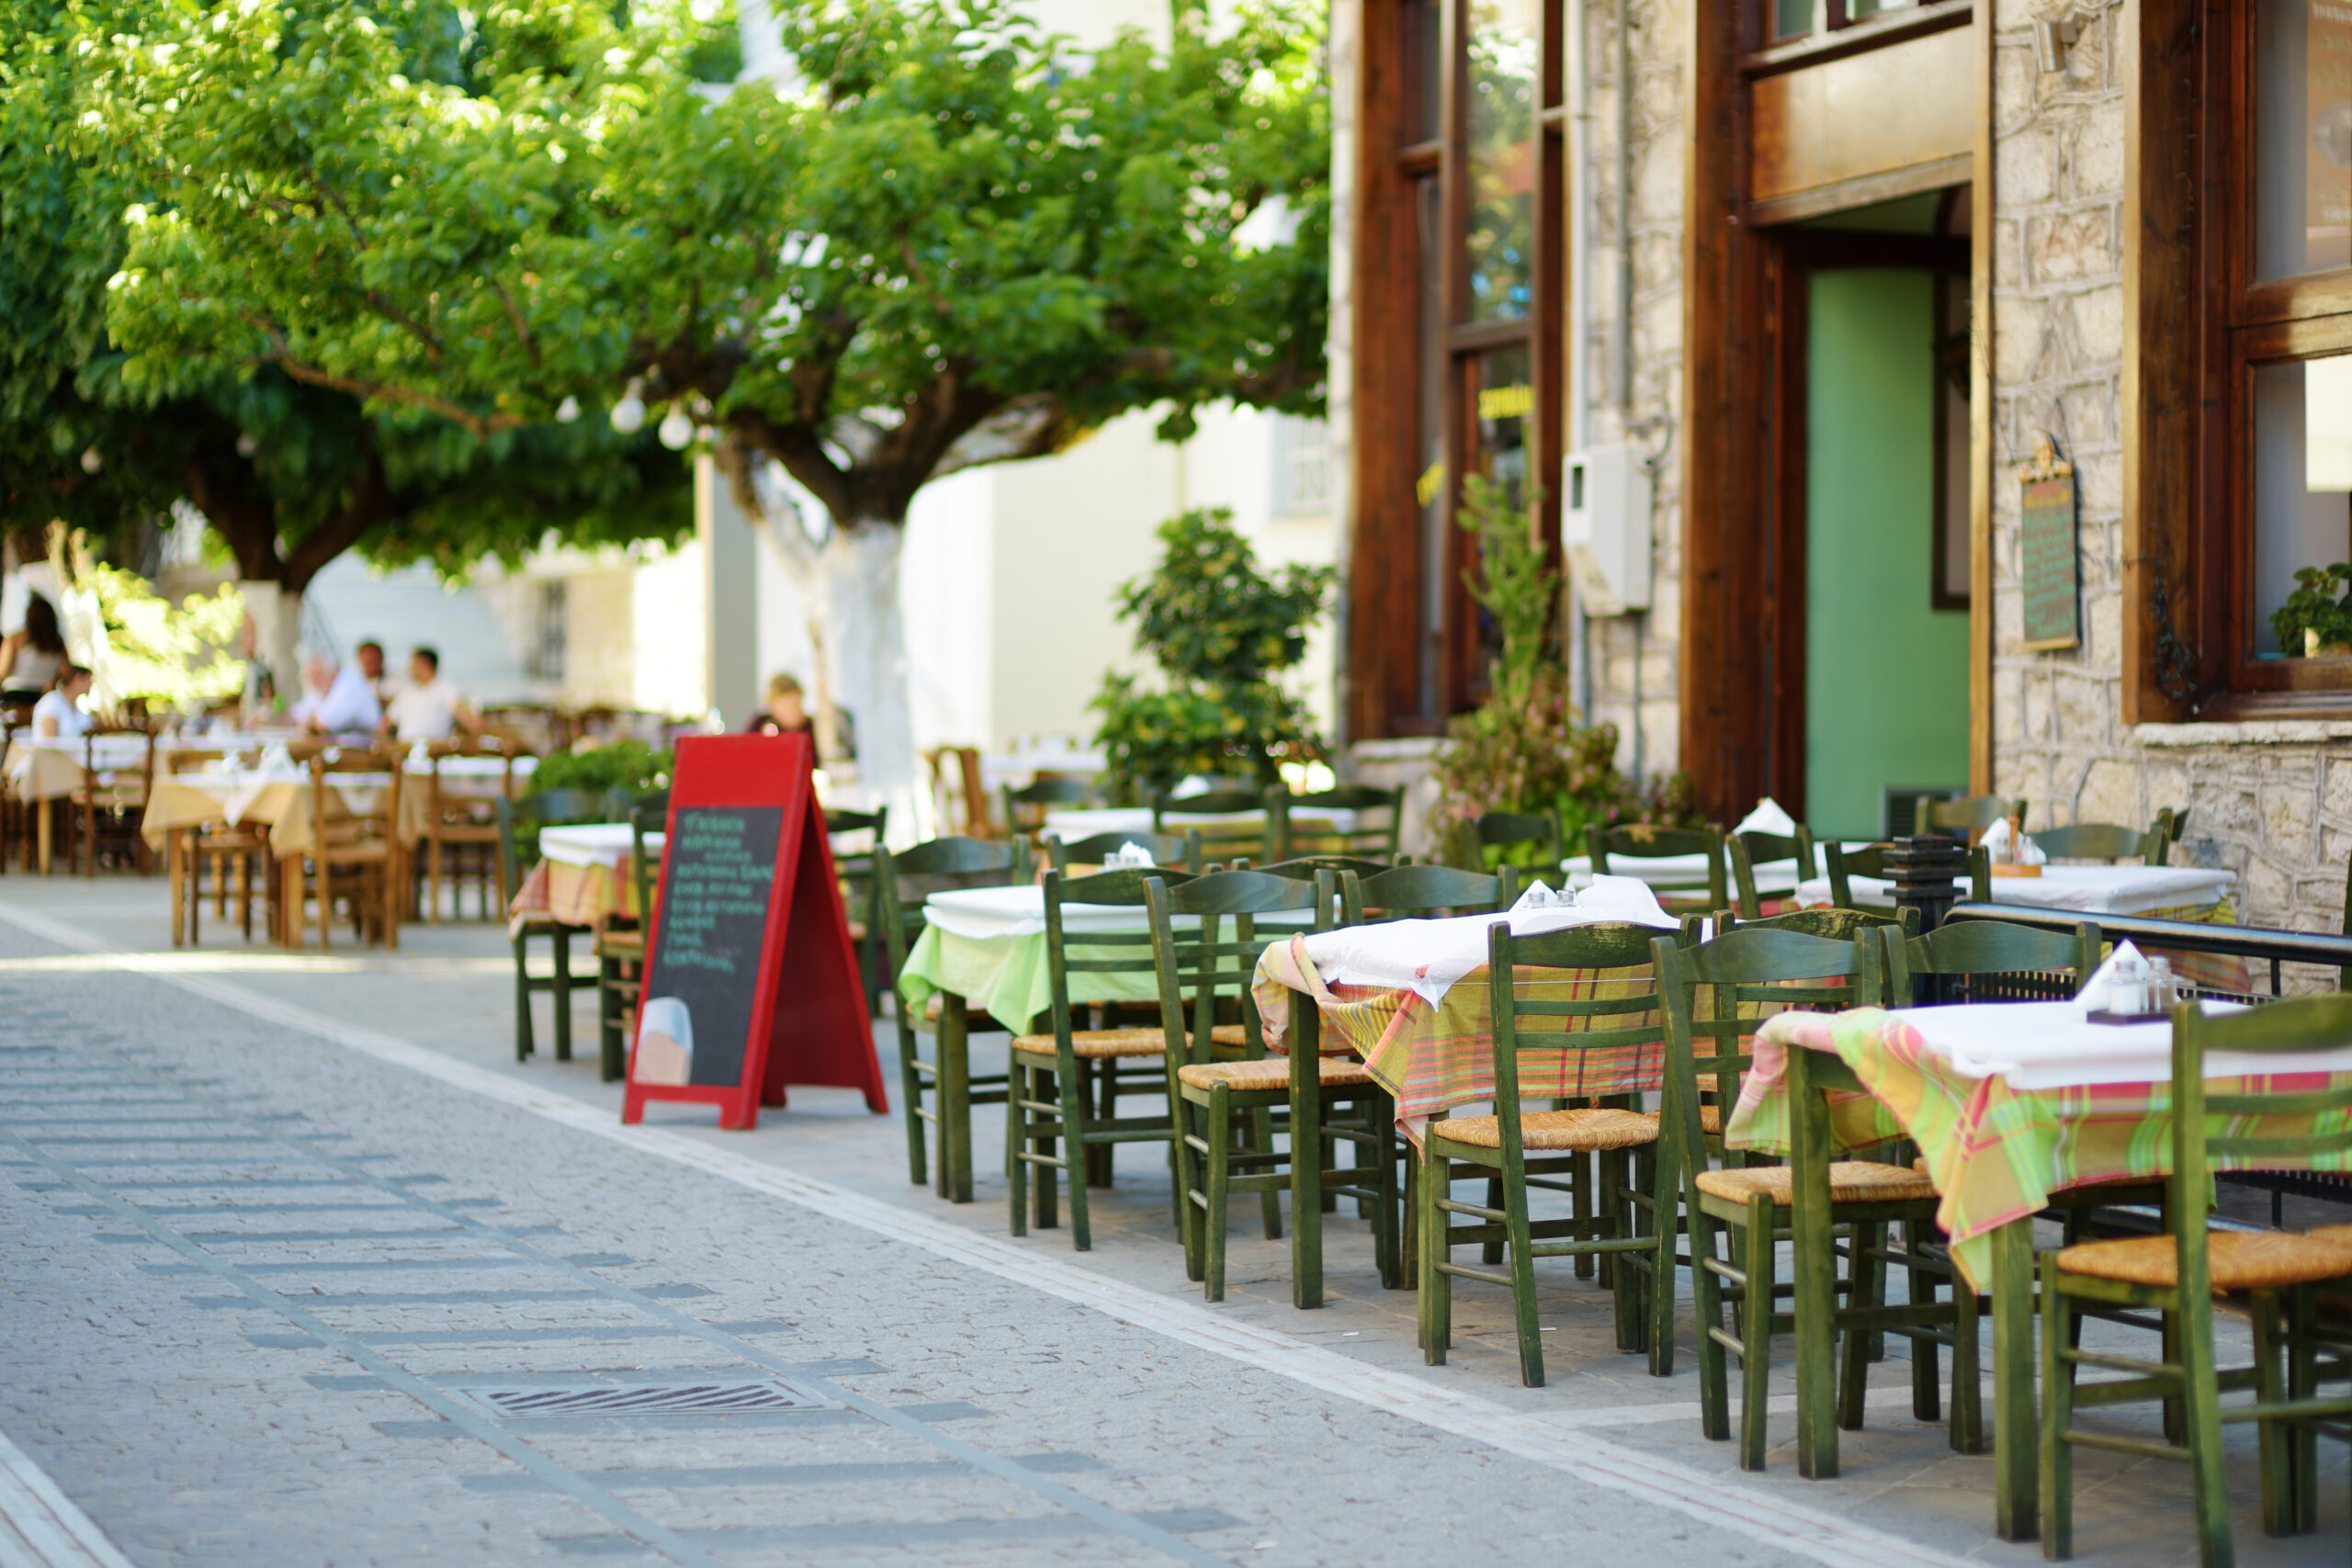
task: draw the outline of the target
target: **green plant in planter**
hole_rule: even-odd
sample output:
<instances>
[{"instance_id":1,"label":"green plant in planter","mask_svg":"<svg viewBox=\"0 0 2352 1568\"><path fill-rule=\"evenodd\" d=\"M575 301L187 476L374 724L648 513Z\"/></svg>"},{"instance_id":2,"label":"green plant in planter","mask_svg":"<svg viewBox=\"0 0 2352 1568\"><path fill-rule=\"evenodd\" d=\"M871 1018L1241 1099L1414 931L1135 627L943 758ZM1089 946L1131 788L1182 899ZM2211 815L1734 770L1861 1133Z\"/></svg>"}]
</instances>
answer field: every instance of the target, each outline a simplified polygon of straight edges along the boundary
<instances>
[{"instance_id":1,"label":"green plant in planter","mask_svg":"<svg viewBox=\"0 0 2352 1568\"><path fill-rule=\"evenodd\" d=\"M1477 541L1477 571L1464 574L1470 595L1497 619L1504 645L1490 674L1490 695L1480 707L1452 721L1436 769L1441 793L1437 821L1442 833L1488 812L1550 813L1559 820L1566 843L1578 844L1586 826L1643 821L1686 827L1698 818L1685 774L1659 778L1646 792L1625 778L1614 762L1620 734L1613 724L1577 724L1552 628L1560 580L1530 534L1525 511L1503 483L1472 475L1464 485L1459 522Z\"/></svg>"},{"instance_id":2,"label":"green plant in planter","mask_svg":"<svg viewBox=\"0 0 2352 1568\"><path fill-rule=\"evenodd\" d=\"M1164 554L1155 571L1122 586L1119 617L1135 625L1136 644L1159 667L1160 690L1144 689L1132 675L1109 674L1091 706L1102 716L1097 738L1107 755L1106 785L1118 799L1139 800L1190 775L1244 776L1271 786L1283 762L1318 760L1325 749L1302 703L1277 680L1305 658L1308 627L1320 615L1336 575L1331 568L1293 564L1273 574L1261 570L1247 540L1232 528L1228 510L1190 510L1159 527Z\"/></svg>"},{"instance_id":3,"label":"green plant in planter","mask_svg":"<svg viewBox=\"0 0 2352 1568\"><path fill-rule=\"evenodd\" d=\"M2324 568L2308 567L2295 572L2297 587L2272 617L2271 626L2283 651L2290 654L2352 653L2352 563L2337 562Z\"/></svg>"},{"instance_id":4,"label":"green plant in planter","mask_svg":"<svg viewBox=\"0 0 2352 1568\"><path fill-rule=\"evenodd\" d=\"M617 788L636 794L668 786L674 763L673 754L631 738L550 755L541 760L534 772L532 786L535 791L582 790L603 794Z\"/></svg>"}]
</instances>

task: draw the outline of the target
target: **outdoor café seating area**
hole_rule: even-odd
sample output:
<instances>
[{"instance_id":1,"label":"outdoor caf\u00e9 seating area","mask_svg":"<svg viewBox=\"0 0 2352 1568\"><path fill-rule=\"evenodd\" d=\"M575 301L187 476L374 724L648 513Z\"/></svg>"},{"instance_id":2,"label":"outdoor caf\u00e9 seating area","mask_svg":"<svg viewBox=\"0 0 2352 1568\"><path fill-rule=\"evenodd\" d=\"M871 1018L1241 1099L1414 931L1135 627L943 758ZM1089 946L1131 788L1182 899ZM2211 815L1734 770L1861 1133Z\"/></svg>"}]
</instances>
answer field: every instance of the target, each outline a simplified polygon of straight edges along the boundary
<instances>
[{"instance_id":1,"label":"outdoor caf\u00e9 seating area","mask_svg":"<svg viewBox=\"0 0 2352 1568\"><path fill-rule=\"evenodd\" d=\"M1544 1390L1564 1287L1604 1303L1607 1340L1629 1367L1659 1378L1696 1370L1694 1427L1731 1466L1826 1481L1893 1398L1944 1432L1981 1528L2068 1556L2080 1457L2111 1515L2120 1485L2162 1485L2185 1517L2168 1553L2229 1562L2238 1538L2343 1529L2334 1488L2352 1403L2344 1311L2351 1288L2352 1009L2335 984L2352 942L2235 925L2230 872L2169 864L2179 819L2028 831L2025 801L1920 801L1917 832L1890 842L1824 842L1768 803L1735 829L1594 829L1573 845L1549 819L1465 821L1423 863L1399 856L1396 792L1216 789L1112 819L1079 798L1038 800L1025 832L949 837L843 862L898 1054L907 1179L945 1203L979 1203L1028 1245L1088 1250L1122 1185L1167 1191L1165 1275L1225 1302L1234 1247L1284 1258L1292 1304L1323 1306L1328 1269L1345 1269L1409 1301L1420 1359L1445 1363L1463 1312L1499 1314L1521 1390Z\"/></svg>"}]
</instances>

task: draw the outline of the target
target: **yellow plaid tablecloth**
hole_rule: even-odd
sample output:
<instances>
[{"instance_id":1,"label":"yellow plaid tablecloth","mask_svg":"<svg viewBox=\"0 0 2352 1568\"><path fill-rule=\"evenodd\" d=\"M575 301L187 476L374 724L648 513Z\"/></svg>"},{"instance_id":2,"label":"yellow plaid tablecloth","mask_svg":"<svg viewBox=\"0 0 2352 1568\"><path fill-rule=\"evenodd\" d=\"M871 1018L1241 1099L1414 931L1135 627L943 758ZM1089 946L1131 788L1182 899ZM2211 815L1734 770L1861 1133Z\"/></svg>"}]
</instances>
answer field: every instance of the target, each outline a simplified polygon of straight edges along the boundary
<instances>
[{"instance_id":1,"label":"yellow plaid tablecloth","mask_svg":"<svg viewBox=\"0 0 2352 1568\"><path fill-rule=\"evenodd\" d=\"M1412 989L1326 983L1317 971L1302 936L1272 943L1260 958L1251 984L1270 1047L1280 1048L1289 1027L1288 992L1305 993L1317 1003L1325 1053L1343 1048L1363 1059L1372 1076L1396 1099L1398 1126L1418 1146L1428 1121L1459 1105L1490 1100L1494 1091L1492 998L1489 971L1482 965L1453 982L1435 1007ZM1663 1084L1663 1043L1588 1051L1521 1049L1519 1068L1521 1091L1526 1099L1649 1093ZM1591 1000L1639 995L1652 987L1651 970L1639 968L1571 972L1575 978L1516 982L1524 999ZM1619 1014L1603 1020L1604 1029L1632 1028L1657 1021L1656 1014ZM1583 1028L1585 1020L1527 1020L1527 1030Z\"/></svg>"},{"instance_id":2,"label":"yellow plaid tablecloth","mask_svg":"<svg viewBox=\"0 0 2352 1568\"><path fill-rule=\"evenodd\" d=\"M1861 1148L1906 1135L1918 1145L1939 1196L1938 1222L1951 1236L1953 1254L1973 1282L1990 1280L1991 1232L2047 1207L2052 1193L2072 1188L2157 1179L2169 1174L2172 1136L2169 1080L2014 1090L2001 1077L1977 1078L1960 1073L1899 1014L1871 1007L1836 1014L1783 1012L1764 1022L1754 1038L1753 1065L1724 1134L1725 1146L1781 1155L1791 1152L1785 1054L1794 1048L1836 1055L1870 1091L1829 1093L1832 1138L1842 1148ZM2211 1092L2310 1090L2352 1083L2352 1075L2305 1074L2211 1082ZM2236 1133L2308 1134L2318 1122L2352 1126L2352 1111L2261 1120L2276 1127L2236 1126ZM2312 1168L2267 1159L2247 1164L2216 1163L2216 1168Z\"/></svg>"}]
</instances>

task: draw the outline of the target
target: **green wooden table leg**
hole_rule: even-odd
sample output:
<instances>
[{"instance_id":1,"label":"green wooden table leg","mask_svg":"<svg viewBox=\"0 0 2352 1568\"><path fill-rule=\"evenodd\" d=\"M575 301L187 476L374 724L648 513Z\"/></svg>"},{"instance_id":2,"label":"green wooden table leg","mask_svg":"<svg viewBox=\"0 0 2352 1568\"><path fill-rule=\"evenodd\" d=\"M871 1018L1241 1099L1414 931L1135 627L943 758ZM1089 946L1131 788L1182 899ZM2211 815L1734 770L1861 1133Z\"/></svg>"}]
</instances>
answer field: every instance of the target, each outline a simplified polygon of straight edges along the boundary
<instances>
[{"instance_id":1,"label":"green wooden table leg","mask_svg":"<svg viewBox=\"0 0 2352 1568\"><path fill-rule=\"evenodd\" d=\"M1292 1170L1292 1239L1295 1306L1305 1309L1323 1306L1322 1200L1319 1059L1319 1017L1311 996L1291 992L1290 1055L1291 1119L1289 1153Z\"/></svg>"},{"instance_id":2,"label":"green wooden table leg","mask_svg":"<svg viewBox=\"0 0 2352 1568\"><path fill-rule=\"evenodd\" d=\"M1792 1265L1798 1390L1798 1456L1800 1474L1811 1480L1836 1476L1838 1466L1833 1322L1837 1301L1828 1177L1830 1134L1826 1099L1813 1086L1809 1051L1789 1051L1788 1093L1792 1126ZM1747 1312L1770 1314L1771 1302L1751 1295L1745 1304ZM1773 1246L1769 1230L1752 1238L1755 1248Z\"/></svg>"},{"instance_id":3,"label":"green wooden table leg","mask_svg":"<svg viewBox=\"0 0 2352 1568\"><path fill-rule=\"evenodd\" d=\"M2033 1259L2031 1220L2027 1218L2007 1224L1992 1233L1993 1266L1991 1284L1996 1389L1994 1417L1996 1531L2001 1540L2029 1541L2038 1536L2038 1438L2033 1366Z\"/></svg>"},{"instance_id":4,"label":"green wooden table leg","mask_svg":"<svg viewBox=\"0 0 2352 1568\"><path fill-rule=\"evenodd\" d=\"M967 1004L964 996L943 991L942 1010L935 1040L938 1061L936 1100L938 1150L936 1185L938 1195L952 1202L971 1202L974 1197L971 1156Z\"/></svg>"}]
</instances>

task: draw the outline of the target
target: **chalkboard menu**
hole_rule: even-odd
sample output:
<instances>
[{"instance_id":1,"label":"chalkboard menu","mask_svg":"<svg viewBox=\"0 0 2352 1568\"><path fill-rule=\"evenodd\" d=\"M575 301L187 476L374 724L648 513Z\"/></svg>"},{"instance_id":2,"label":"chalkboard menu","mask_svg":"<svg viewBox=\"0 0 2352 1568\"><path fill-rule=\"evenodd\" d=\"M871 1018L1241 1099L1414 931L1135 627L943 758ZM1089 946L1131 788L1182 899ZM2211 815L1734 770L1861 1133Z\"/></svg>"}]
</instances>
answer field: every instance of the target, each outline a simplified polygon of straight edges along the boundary
<instances>
[{"instance_id":1,"label":"chalkboard menu","mask_svg":"<svg viewBox=\"0 0 2352 1568\"><path fill-rule=\"evenodd\" d=\"M2069 464L2055 463L2056 472L2028 470L2022 480L2021 510L2022 646L2030 650L2079 647L2079 572L2076 518L2076 482Z\"/></svg>"},{"instance_id":2,"label":"chalkboard menu","mask_svg":"<svg viewBox=\"0 0 2352 1568\"><path fill-rule=\"evenodd\" d=\"M783 1106L788 1084L855 1088L876 1114L888 1111L888 1100L821 805L814 794L814 751L807 735L687 737L679 740L664 850L622 1108L622 1122L636 1124L650 1103L684 1101L717 1105L722 1129L754 1127L761 1106Z\"/></svg>"},{"instance_id":3,"label":"chalkboard menu","mask_svg":"<svg viewBox=\"0 0 2352 1568\"><path fill-rule=\"evenodd\" d=\"M741 1083L752 1025L755 982L763 958L783 812L779 807L680 808L668 840L666 875L650 972L645 982L647 1059L638 1076L644 1082L714 1086Z\"/></svg>"}]
</instances>

